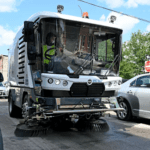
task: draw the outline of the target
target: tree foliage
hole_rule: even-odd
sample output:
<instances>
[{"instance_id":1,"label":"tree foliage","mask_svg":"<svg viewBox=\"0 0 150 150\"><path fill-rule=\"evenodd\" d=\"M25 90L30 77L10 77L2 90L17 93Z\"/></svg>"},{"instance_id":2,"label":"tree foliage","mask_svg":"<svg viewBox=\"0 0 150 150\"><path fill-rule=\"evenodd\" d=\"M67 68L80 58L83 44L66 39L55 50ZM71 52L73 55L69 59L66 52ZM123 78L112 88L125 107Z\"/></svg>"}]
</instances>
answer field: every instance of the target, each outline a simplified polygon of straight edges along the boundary
<instances>
[{"instance_id":1,"label":"tree foliage","mask_svg":"<svg viewBox=\"0 0 150 150\"><path fill-rule=\"evenodd\" d=\"M142 74L143 72L143 67L145 64L147 54L148 55L150 55L150 33L142 33L139 29L137 32L133 33L132 34L130 41L124 43L122 47L122 60L120 64L120 75L122 78L129 79L139 74Z\"/></svg>"}]
</instances>

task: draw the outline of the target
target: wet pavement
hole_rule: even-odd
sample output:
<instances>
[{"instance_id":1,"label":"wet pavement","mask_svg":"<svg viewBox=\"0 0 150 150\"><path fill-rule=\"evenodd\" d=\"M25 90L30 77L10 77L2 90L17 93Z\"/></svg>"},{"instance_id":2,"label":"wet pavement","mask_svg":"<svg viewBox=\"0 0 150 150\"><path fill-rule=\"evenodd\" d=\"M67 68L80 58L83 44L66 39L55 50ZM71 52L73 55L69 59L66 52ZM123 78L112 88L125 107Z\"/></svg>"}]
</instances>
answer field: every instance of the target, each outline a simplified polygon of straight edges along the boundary
<instances>
[{"instance_id":1,"label":"wet pavement","mask_svg":"<svg viewBox=\"0 0 150 150\"><path fill-rule=\"evenodd\" d=\"M107 121L109 125L110 129L109 131L104 133L100 132L86 132L88 131L80 132L75 129L71 129L68 131L59 131L49 130L46 135L42 135L39 137L27 137L29 138L21 137L16 137L14 134L15 129L16 125L20 122L16 119L12 118L9 117L7 100L5 99L0 99L0 126L3 138L4 148L4 150L60 150L66 150L64 149L71 150L93 150L97 149L104 150L142 150L149 150L150 148L150 120L144 119L135 119L129 122L123 121L118 120L115 114L116 113L112 113L110 117L108 115L102 119L108 120Z\"/></svg>"}]
</instances>

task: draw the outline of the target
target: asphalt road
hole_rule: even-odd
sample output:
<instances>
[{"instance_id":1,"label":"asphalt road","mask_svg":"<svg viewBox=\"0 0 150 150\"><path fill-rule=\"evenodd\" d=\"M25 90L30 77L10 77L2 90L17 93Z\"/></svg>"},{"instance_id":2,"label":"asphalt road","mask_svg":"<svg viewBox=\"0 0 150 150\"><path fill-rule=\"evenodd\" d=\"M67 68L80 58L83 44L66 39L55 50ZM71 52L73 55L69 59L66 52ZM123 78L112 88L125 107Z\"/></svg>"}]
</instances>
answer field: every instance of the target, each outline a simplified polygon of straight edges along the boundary
<instances>
[{"instance_id":1,"label":"asphalt road","mask_svg":"<svg viewBox=\"0 0 150 150\"><path fill-rule=\"evenodd\" d=\"M40 137L21 138L14 135L14 132L15 128L19 121L15 119L9 117L8 112L7 100L1 99L0 100L0 126L2 133L3 138L4 150L61 150L59 149L66 150L121 150L149 150L150 148L150 120L142 119L134 119L133 121L127 122L122 121L118 120L115 114L111 115L111 117L106 116L105 119L108 123L110 127L109 131L105 133L99 132L80 132L76 130L73 129L69 131L56 131L50 130L47 134Z\"/></svg>"}]
</instances>

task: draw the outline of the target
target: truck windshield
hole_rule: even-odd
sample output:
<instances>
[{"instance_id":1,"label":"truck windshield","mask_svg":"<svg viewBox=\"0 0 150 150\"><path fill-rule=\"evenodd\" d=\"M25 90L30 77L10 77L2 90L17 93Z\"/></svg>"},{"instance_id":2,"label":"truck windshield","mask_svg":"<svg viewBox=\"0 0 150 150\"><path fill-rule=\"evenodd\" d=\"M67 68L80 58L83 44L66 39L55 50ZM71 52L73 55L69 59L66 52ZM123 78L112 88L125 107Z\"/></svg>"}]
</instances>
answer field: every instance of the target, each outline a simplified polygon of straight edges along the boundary
<instances>
[{"instance_id":1,"label":"truck windshield","mask_svg":"<svg viewBox=\"0 0 150 150\"><path fill-rule=\"evenodd\" d=\"M86 24L79 22L67 21L67 20L47 18L42 20L42 40L43 68L43 72L47 73L64 74L81 74L100 73L103 68L107 69L114 59L116 55L120 54L120 50L119 45L120 41L120 35L112 29L91 24ZM113 70L116 75L119 69L119 63L117 62L114 66Z\"/></svg>"}]
</instances>

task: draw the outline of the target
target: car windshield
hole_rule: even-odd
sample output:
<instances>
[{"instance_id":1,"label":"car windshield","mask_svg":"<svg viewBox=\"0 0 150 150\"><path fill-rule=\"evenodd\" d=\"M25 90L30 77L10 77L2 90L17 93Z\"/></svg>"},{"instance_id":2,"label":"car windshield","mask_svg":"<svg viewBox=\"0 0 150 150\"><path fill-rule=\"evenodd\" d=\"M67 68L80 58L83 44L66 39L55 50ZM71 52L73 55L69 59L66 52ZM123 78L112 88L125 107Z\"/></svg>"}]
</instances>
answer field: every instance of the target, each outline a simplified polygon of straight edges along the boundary
<instances>
[{"instance_id":1,"label":"car windshield","mask_svg":"<svg viewBox=\"0 0 150 150\"><path fill-rule=\"evenodd\" d=\"M3 87L3 85L1 81L0 83L0 87Z\"/></svg>"},{"instance_id":2,"label":"car windshield","mask_svg":"<svg viewBox=\"0 0 150 150\"><path fill-rule=\"evenodd\" d=\"M107 69L117 55L120 54L119 46L119 40L120 34L111 29L98 26L90 24L86 24L78 22L69 21L58 19L47 18L41 21L42 27L42 38L43 68L43 72L47 73L64 74L79 74L102 73L103 68ZM117 75L119 68L119 63L114 64L113 70Z\"/></svg>"}]
</instances>

